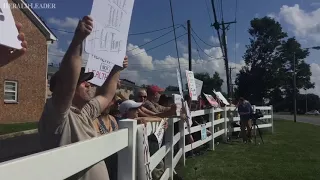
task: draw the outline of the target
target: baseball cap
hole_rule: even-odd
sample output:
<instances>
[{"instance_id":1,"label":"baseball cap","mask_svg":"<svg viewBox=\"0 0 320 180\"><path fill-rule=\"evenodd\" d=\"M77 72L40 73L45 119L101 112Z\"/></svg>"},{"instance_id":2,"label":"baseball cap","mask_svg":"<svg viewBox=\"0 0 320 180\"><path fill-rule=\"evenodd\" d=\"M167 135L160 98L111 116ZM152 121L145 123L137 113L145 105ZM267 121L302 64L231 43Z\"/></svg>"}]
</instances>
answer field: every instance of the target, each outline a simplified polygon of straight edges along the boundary
<instances>
[{"instance_id":1,"label":"baseball cap","mask_svg":"<svg viewBox=\"0 0 320 180\"><path fill-rule=\"evenodd\" d=\"M152 86L148 86L147 89L147 94L154 94L158 92L159 93L160 92L164 92L164 89L161 88L155 85L150 85Z\"/></svg>"},{"instance_id":2,"label":"baseball cap","mask_svg":"<svg viewBox=\"0 0 320 180\"><path fill-rule=\"evenodd\" d=\"M142 104L143 103L138 103L132 100L127 100L123 102L122 102L119 107L119 110L122 115L126 113L131 109L135 108L139 108Z\"/></svg>"},{"instance_id":3,"label":"baseball cap","mask_svg":"<svg viewBox=\"0 0 320 180\"><path fill-rule=\"evenodd\" d=\"M86 74L85 69L83 66L81 69L80 75L78 80L78 84L82 84L80 83L91 80L94 76L94 73L92 72L87 72ZM55 85L56 85L59 72L58 70L51 78L50 81L50 88L49 88L51 92L53 92Z\"/></svg>"}]
</instances>

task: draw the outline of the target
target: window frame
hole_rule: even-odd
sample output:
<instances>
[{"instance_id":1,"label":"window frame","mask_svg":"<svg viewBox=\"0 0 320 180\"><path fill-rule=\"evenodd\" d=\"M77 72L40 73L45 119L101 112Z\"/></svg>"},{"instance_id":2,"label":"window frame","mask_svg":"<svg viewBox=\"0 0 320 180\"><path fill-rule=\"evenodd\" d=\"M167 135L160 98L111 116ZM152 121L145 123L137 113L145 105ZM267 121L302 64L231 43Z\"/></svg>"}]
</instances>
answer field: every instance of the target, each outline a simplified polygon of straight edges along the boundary
<instances>
[{"instance_id":1,"label":"window frame","mask_svg":"<svg viewBox=\"0 0 320 180\"><path fill-rule=\"evenodd\" d=\"M5 103L18 103L18 81L9 80L5 80L4 83L4 98L3 98ZM5 99L5 94L7 93L15 93L15 100L11 100ZM15 89L14 91L10 90L7 90L6 87L7 83L14 83L15 85Z\"/></svg>"}]
</instances>

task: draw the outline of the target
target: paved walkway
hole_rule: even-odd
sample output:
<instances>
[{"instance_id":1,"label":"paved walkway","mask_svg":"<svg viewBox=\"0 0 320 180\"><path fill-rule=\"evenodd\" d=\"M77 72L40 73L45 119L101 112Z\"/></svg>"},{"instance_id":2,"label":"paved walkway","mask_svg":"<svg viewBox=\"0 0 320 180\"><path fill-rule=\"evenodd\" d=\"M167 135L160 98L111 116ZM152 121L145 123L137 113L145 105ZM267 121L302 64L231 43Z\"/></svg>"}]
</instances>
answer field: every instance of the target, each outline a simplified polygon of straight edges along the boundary
<instances>
[{"instance_id":1,"label":"paved walkway","mask_svg":"<svg viewBox=\"0 0 320 180\"><path fill-rule=\"evenodd\" d=\"M319 125L320 127L320 116L315 117L305 116L297 116L297 122L309 123L310 124ZM274 119L281 119L293 121L294 119L293 115L278 115L274 114Z\"/></svg>"}]
</instances>

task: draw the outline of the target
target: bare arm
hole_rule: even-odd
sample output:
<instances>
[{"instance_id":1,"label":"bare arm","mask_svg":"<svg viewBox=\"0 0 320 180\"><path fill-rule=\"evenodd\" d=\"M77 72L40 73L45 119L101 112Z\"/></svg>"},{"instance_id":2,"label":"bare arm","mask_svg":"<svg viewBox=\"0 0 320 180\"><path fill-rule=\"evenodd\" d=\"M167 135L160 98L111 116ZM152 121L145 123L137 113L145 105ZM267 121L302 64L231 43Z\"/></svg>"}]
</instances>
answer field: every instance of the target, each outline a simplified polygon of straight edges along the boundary
<instances>
[{"instance_id":1,"label":"bare arm","mask_svg":"<svg viewBox=\"0 0 320 180\"><path fill-rule=\"evenodd\" d=\"M72 101L77 85L81 69L82 62L81 55L81 48L83 40L91 33L93 25L93 21L89 16L85 16L79 23L72 41L66 53L63 58L56 81L55 89L53 91L53 104L57 111L61 113L65 112L71 107Z\"/></svg>"},{"instance_id":2,"label":"bare arm","mask_svg":"<svg viewBox=\"0 0 320 180\"><path fill-rule=\"evenodd\" d=\"M101 109L106 109L109 104L112 100L116 92L117 87L121 71L128 66L128 59L126 56L123 63L123 68L119 67L120 66L115 66L108 77L104 84L99 88L97 90L97 94L98 96L96 97L100 104Z\"/></svg>"},{"instance_id":3,"label":"bare arm","mask_svg":"<svg viewBox=\"0 0 320 180\"><path fill-rule=\"evenodd\" d=\"M141 107L141 109L139 109L139 114L141 110L141 115L152 116L162 117L162 118L174 116L176 115L176 109L175 109L171 107L163 107L166 108L166 111L160 113L156 113L144 107ZM170 110L167 110L168 109Z\"/></svg>"}]
</instances>

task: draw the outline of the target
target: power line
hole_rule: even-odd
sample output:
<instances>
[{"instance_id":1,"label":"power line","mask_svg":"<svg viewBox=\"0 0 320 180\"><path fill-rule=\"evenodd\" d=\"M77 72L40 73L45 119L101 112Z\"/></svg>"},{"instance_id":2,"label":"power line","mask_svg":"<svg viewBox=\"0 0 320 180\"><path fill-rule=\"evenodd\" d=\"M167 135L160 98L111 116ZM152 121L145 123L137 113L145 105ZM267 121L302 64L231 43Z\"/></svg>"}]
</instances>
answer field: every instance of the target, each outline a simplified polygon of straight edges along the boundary
<instances>
[{"instance_id":1,"label":"power line","mask_svg":"<svg viewBox=\"0 0 320 180\"><path fill-rule=\"evenodd\" d=\"M176 53L178 60L179 69L180 73L180 77L181 83L183 83L181 75L181 71L180 62L179 53L178 49L177 40L175 28L174 16L173 11L172 4L172 0L169 0L170 6L171 18L172 24L174 31L173 30L174 34L175 42ZM192 147L192 144L191 145Z\"/></svg>"},{"instance_id":2,"label":"power line","mask_svg":"<svg viewBox=\"0 0 320 180\"><path fill-rule=\"evenodd\" d=\"M172 30L168 32L154 39L153 39L150 41L140 45L138 45L138 47L128 50L126 51L129 52L139 48L140 47L142 47L146 45L159 39L167 35L172 32L174 31ZM177 29L181 27L181 24L180 26L176 27L176 29Z\"/></svg>"},{"instance_id":3,"label":"power line","mask_svg":"<svg viewBox=\"0 0 320 180\"><path fill-rule=\"evenodd\" d=\"M206 53L199 45L195 39L192 33L191 35L198 48L207 56L211 58L216 58L214 57L213 57Z\"/></svg>"},{"instance_id":4,"label":"power line","mask_svg":"<svg viewBox=\"0 0 320 180\"><path fill-rule=\"evenodd\" d=\"M130 33L127 35L130 36L139 35L148 34L161 31L168 29L174 26L170 26L168 27L162 28L154 30L146 31L146 32ZM73 35L74 31L68 31L63 29L59 29L51 27L49 27L50 29L61 32L68 33L72 33ZM182 24L178 24L180 28L181 25Z\"/></svg>"},{"instance_id":5,"label":"power line","mask_svg":"<svg viewBox=\"0 0 320 180\"><path fill-rule=\"evenodd\" d=\"M192 32L199 38L197 39L201 39L199 40L201 41L205 44L212 47L218 47L220 46L210 44L206 42L201 38L199 37L197 33L195 32L193 28L191 28Z\"/></svg>"},{"instance_id":6,"label":"power line","mask_svg":"<svg viewBox=\"0 0 320 180\"><path fill-rule=\"evenodd\" d=\"M150 48L146 50L144 50L138 53L131 55L129 56L133 57L131 56L135 56L144 52L152 50L164 45L169 43L186 35L187 33L184 34L179 36L175 38L165 42L161 44L154 47Z\"/></svg>"}]
</instances>

